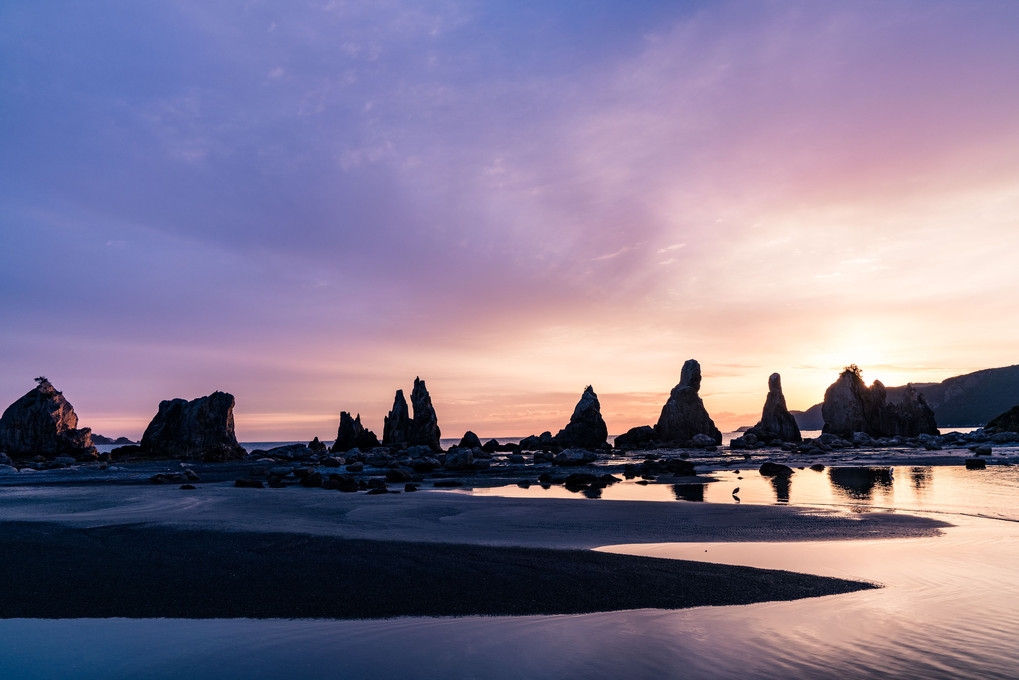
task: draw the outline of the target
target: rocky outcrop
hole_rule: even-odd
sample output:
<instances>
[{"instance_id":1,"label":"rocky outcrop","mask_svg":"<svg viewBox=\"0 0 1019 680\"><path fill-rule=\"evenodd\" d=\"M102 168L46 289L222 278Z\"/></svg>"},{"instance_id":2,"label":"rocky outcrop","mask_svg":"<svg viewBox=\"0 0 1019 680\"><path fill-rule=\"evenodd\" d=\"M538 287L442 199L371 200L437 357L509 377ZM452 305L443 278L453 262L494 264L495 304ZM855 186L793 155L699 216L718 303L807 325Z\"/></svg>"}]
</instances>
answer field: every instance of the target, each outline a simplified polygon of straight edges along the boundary
<instances>
[{"instance_id":1,"label":"rocky outcrop","mask_svg":"<svg viewBox=\"0 0 1019 680\"><path fill-rule=\"evenodd\" d=\"M765 403L760 421L746 432L755 436L759 441L775 441L800 443L802 438L797 422L787 408L781 385L781 379L779 373L773 373L769 378L769 390Z\"/></svg>"},{"instance_id":2,"label":"rocky outcrop","mask_svg":"<svg viewBox=\"0 0 1019 680\"><path fill-rule=\"evenodd\" d=\"M521 451L528 451L543 450L553 447L553 437L550 431L546 431L538 435L532 435L521 439L518 446Z\"/></svg>"},{"instance_id":3,"label":"rocky outcrop","mask_svg":"<svg viewBox=\"0 0 1019 680\"><path fill-rule=\"evenodd\" d=\"M591 449L603 448L607 441L607 427L600 412L600 404L592 386L587 386L575 408L568 424L554 438L555 443L566 448L577 447Z\"/></svg>"},{"instance_id":4,"label":"rocky outcrop","mask_svg":"<svg viewBox=\"0 0 1019 680\"><path fill-rule=\"evenodd\" d=\"M651 426L646 425L632 428L625 433L616 437L614 441L614 447L617 449L629 449L638 448L653 441L655 437L655 429Z\"/></svg>"},{"instance_id":5,"label":"rocky outcrop","mask_svg":"<svg viewBox=\"0 0 1019 680\"><path fill-rule=\"evenodd\" d=\"M437 417L424 381L416 376L411 396L411 402L413 409L413 419L410 424L408 442L412 445L423 445L428 446L434 451L440 451L440 430L437 423Z\"/></svg>"},{"instance_id":6,"label":"rocky outcrop","mask_svg":"<svg viewBox=\"0 0 1019 680\"><path fill-rule=\"evenodd\" d=\"M466 448L470 449L477 448L482 448L482 444L479 437L472 431L467 431L463 436L458 446L460 448Z\"/></svg>"},{"instance_id":7,"label":"rocky outcrop","mask_svg":"<svg viewBox=\"0 0 1019 680\"><path fill-rule=\"evenodd\" d=\"M91 430L87 428L77 429L78 419L71 404L44 377L36 378L37 386L8 407L0 418L0 450L15 458L41 455L49 459L59 456L70 456L78 460L92 459L97 455L91 439Z\"/></svg>"},{"instance_id":8,"label":"rocky outcrop","mask_svg":"<svg viewBox=\"0 0 1019 680\"><path fill-rule=\"evenodd\" d=\"M140 445L142 455L158 457L187 458L199 458L213 462L241 458L247 453L236 441L233 413L235 400L232 394L217 391L210 395L189 401L182 399L164 400L159 405L158 412L145 430Z\"/></svg>"},{"instance_id":9,"label":"rocky outcrop","mask_svg":"<svg viewBox=\"0 0 1019 680\"><path fill-rule=\"evenodd\" d=\"M407 443L409 438L410 420L408 406L402 390L398 389L396 393L393 406L389 413L384 420L382 445L386 446L403 445Z\"/></svg>"},{"instance_id":10,"label":"rocky outcrop","mask_svg":"<svg viewBox=\"0 0 1019 680\"><path fill-rule=\"evenodd\" d=\"M337 437L330 449L331 452L346 452L356 448L363 450L369 450L380 445L376 435L371 431L364 428L360 420L360 414L352 418L349 412L343 411L340 415Z\"/></svg>"},{"instance_id":11,"label":"rocky outcrop","mask_svg":"<svg viewBox=\"0 0 1019 680\"><path fill-rule=\"evenodd\" d=\"M680 383L673 389L668 400L663 408L658 422L655 427L655 439L661 443L683 445L693 440L696 435L703 434L711 438L715 444L720 444L722 440L721 434L709 416L698 393L701 382L701 373L699 363L692 359L685 363L682 370Z\"/></svg>"},{"instance_id":12,"label":"rocky outcrop","mask_svg":"<svg viewBox=\"0 0 1019 680\"><path fill-rule=\"evenodd\" d=\"M822 410L824 421L823 433L852 439L855 433L864 433L872 437L915 436L922 434L938 435L933 412L922 395L909 385L902 391L902 400L897 404L887 404L887 395L884 385L876 380L869 389L863 381L858 368L854 365L846 368L835 382L826 390Z\"/></svg>"},{"instance_id":13,"label":"rocky outcrop","mask_svg":"<svg viewBox=\"0 0 1019 680\"><path fill-rule=\"evenodd\" d=\"M938 435L939 433L934 413L923 394L914 389L912 385L907 384L898 403L889 404L894 425L894 436L916 437L922 435Z\"/></svg>"}]
</instances>

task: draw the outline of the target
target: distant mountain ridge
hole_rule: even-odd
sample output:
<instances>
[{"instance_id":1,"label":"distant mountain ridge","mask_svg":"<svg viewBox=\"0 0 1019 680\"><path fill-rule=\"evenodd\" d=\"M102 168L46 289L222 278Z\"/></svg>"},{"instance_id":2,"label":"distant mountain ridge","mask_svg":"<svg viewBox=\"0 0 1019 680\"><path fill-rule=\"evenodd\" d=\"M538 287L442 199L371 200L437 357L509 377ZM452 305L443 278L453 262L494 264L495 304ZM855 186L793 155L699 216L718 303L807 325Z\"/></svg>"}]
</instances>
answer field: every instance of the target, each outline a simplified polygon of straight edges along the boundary
<instances>
[{"instance_id":1,"label":"distant mountain ridge","mask_svg":"<svg viewBox=\"0 0 1019 680\"><path fill-rule=\"evenodd\" d=\"M1006 367L987 369L949 378L939 383L912 383L913 387L924 396L933 410L939 428L983 426L993 418L1019 404L1019 364ZM820 430L824 425L820 403L802 411L791 411L801 430ZM887 387L888 401L894 403L900 401L905 386Z\"/></svg>"}]
</instances>

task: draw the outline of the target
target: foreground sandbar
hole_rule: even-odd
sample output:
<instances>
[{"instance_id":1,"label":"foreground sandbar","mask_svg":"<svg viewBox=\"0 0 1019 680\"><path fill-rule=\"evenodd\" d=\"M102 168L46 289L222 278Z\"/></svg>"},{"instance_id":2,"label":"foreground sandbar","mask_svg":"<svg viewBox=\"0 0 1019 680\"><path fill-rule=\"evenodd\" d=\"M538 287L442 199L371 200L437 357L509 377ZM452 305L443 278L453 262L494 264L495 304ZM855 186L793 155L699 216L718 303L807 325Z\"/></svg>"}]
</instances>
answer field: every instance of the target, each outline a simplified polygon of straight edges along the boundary
<instances>
[{"instance_id":1,"label":"foreground sandbar","mask_svg":"<svg viewBox=\"0 0 1019 680\"><path fill-rule=\"evenodd\" d=\"M50 486L0 490L0 555L0 579L12 586L0 593L0 617L370 618L421 615L563 614L641 608L677 608L794 599L855 591L873 584L778 571L593 552L587 548L620 543L681 541L822 540L935 536L946 524L928 518L892 513L851 513L770 506L733 506L627 501L492 498L437 492L368 496L294 487L283 489L244 489L214 483L188 491L168 487Z\"/></svg>"},{"instance_id":2,"label":"foreground sandbar","mask_svg":"<svg viewBox=\"0 0 1019 680\"><path fill-rule=\"evenodd\" d=\"M83 529L45 523L4 523L0 525L0 552L11 557L0 563L0 581L11 585L0 592L0 618L101 618L105 617L248 618L381 618L399 616L439 616L565 614L643 608L672 609L708 605L729 605L839 594L876 586L866 583L780 571L574 550L358 540L284 533L226 532L131 526L112 526Z\"/></svg>"}]
</instances>

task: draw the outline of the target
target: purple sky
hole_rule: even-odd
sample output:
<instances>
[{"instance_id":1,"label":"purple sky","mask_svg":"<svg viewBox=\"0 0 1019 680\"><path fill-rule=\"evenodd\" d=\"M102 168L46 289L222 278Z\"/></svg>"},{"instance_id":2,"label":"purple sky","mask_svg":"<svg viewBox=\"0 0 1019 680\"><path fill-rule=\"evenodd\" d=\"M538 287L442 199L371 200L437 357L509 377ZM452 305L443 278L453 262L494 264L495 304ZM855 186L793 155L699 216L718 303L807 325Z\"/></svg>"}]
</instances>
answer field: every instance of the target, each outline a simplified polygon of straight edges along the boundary
<instances>
[{"instance_id":1,"label":"purple sky","mask_svg":"<svg viewBox=\"0 0 1019 680\"><path fill-rule=\"evenodd\" d=\"M779 371L792 409L817 403L842 366L854 362L887 384L932 380L1017 361L1019 322L1019 3L1001 2L420 2L81 3L7 0L0 13L0 409L26 392L43 373L76 405L82 424L105 434L139 436L161 399L233 392L240 440L332 438L339 410L358 412L378 432L395 390L426 378L444 434L520 435L563 427L585 384L595 385L611 433L654 421L686 358L699 358L704 372L702 397L723 430L758 418L771 371Z\"/></svg>"}]
</instances>

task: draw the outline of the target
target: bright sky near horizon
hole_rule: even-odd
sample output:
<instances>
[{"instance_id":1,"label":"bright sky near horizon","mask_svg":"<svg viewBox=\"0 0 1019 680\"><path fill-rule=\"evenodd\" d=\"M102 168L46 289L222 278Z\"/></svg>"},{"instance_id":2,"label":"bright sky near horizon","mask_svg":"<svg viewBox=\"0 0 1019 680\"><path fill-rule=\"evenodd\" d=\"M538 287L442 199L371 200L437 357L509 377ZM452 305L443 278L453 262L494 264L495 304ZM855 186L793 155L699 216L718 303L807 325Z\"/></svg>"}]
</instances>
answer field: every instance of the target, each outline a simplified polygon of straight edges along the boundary
<instances>
[{"instance_id":1,"label":"bright sky near horizon","mask_svg":"<svg viewBox=\"0 0 1019 680\"><path fill-rule=\"evenodd\" d=\"M563 427L586 384L593 384L611 433L654 422L686 359L700 360L706 407L723 430L757 421L771 372L781 372L789 408L808 408L849 362L888 385L939 380L969 371L1019 363L1019 3L1004 1L757 2L329 1L167 2L6 0L0 11L0 409L47 376L73 402L83 425L110 436L139 436L162 398L195 398L218 389L234 393L240 440L332 438L340 409L355 412L378 434L397 387L408 393L415 375L426 379L444 434L524 435Z\"/></svg>"}]
</instances>

